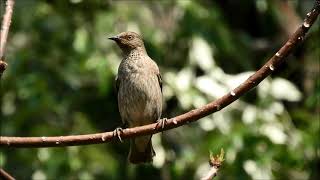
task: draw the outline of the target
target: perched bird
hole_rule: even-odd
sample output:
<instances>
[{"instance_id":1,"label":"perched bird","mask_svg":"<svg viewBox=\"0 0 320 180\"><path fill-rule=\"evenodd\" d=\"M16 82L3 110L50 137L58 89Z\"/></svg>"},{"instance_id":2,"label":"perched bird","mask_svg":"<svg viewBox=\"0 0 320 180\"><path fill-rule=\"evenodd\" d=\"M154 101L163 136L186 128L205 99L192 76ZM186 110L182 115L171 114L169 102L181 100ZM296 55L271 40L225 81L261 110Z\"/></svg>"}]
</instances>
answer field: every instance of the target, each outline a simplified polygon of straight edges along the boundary
<instances>
[{"instance_id":1,"label":"perched bird","mask_svg":"<svg viewBox=\"0 0 320 180\"><path fill-rule=\"evenodd\" d=\"M118 35L108 38L116 42L122 51L124 56L118 69L118 74L116 78L116 84L118 100L118 105L123 124L124 123L131 127L140 126L157 122L161 122L160 118L162 110L162 81L159 69L156 63L148 56L141 36L134 32L123 32ZM130 151L128 157L129 162L136 164L138 163L151 162L155 153L153 149L151 139L152 135L133 138L130 142Z\"/></svg>"}]
</instances>

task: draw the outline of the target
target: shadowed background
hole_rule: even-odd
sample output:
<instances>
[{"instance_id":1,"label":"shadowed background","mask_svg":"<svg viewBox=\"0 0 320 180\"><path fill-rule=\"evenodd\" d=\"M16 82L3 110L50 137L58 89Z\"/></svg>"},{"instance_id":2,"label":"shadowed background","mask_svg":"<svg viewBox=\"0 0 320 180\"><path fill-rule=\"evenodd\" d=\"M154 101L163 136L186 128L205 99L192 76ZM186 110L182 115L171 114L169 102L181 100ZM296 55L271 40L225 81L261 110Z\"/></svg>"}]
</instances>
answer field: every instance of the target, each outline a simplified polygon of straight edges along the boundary
<instances>
[{"instance_id":1,"label":"shadowed background","mask_svg":"<svg viewBox=\"0 0 320 180\"><path fill-rule=\"evenodd\" d=\"M142 33L149 56L156 60L161 70L164 82L163 92L165 104L163 117L172 117L194 108L199 107L223 95L242 82L264 63L284 42L299 25L306 13L313 5L313 1L279 1L273 0L237 1L184 0L172 1L132 1L73 0L63 1L17 0L14 10L13 22L10 30L6 54L6 58L9 65L2 78L0 95L1 99L1 135L10 136L55 136L110 131L121 125L114 88L114 78L121 59L120 50L106 38L127 30ZM317 170L320 166L319 133L319 102L320 90L319 71L320 41L318 20L312 28L304 43L300 45L284 64L259 86L225 109L191 124L153 136L154 147L157 154L152 165L138 166L129 165L126 158L129 148L128 140L124 143L115 142L98 145L58 148L24 149L0 148L0 165L18 179L142 179L193 179L201 177L209 169L208 160L210 151L217 155L222 147L226 153L225 161L220 169L217 179L315 179L320 176ZM5 0L0 0L0 12L3 16Z\"/></svg>"}]
</instances>

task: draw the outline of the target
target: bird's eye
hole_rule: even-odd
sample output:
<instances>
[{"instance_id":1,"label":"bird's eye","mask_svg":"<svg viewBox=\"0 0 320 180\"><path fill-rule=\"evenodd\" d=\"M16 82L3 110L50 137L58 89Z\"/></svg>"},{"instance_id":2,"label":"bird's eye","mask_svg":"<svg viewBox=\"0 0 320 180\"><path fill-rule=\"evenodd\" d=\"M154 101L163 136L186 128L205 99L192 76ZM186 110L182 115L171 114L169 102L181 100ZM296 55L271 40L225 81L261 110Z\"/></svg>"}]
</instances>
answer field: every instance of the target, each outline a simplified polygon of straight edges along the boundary
<instances>
[{"instance_id":1,"label":"bird's eye","mask_svg":"<svg viewBox=\"0 0 320 180\"><path fill-rule=\"evenodd\" d=\"M127 38L128 40L132 40L133 38L132 34L131 36L130 34Z\"/></svg>"}]
</instances>

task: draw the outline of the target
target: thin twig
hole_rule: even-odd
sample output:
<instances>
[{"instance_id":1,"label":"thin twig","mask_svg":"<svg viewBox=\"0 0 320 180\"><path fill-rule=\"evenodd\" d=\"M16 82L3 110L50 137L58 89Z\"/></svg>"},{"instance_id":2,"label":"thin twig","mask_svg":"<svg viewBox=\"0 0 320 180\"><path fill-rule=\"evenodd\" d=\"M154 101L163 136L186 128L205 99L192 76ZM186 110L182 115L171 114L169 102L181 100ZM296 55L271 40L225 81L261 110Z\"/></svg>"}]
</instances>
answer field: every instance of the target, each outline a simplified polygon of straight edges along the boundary
<instances>
[{"instance_id":1,"label":"thin twig","mask_svg":"<svg viewBox=\"0 0 320 180\"><path fill-rule=\"evenodd\" d=\"M213 156L210 152L210 158L209 163L211 168L210 169L201 179L202 180L210 180L214 178L216 176L217 176L218 171L221 166L223 161L224 161L224 151L222 148L221 151L219 155Z\"/></svg>"},{"instance_id":2,"label":"thin twig","mask_svg":"<svg viewBox=\"0 0 320 180\"><path fill-rule=\"evenodd\" d=\"M12 16L14 3L14 0L7 0L6 2L6 6L5 13L3 17L2 24L0 32L0 80L3 73L7 66L7 64L8 63L4 62L4 54L6 43ZM11 175L1 168L0 169L0 179L7 180L15 180L15 178L11 176ZM1 136L0 138L1 140Z\"/></svg>"},{"instance_id":3,"label":"thin twig","mask_svg":"<svg viewBox=\"0 0 320 180\"><path fill-rule=\"evenodd\" d=\"M261 68L253 75L229 93L218 99L202 107L190 111L186 113L167 120L164 128L157 126L157 123L131 128L124 129L121 135L122 139L130 138L138 136L153 134L170 129L172 129L197 120L222 109L236 100L245 93L252 89L256 86L283 63L285 59L299 43L303 41L306 33L308 31L315 21L320 12L320 0L316 0L313 8L307 15L303 23L275 55ZM8 137L4 136L0 137L0 146L15 147L57 147L92 144L97 144L116 139L113 132L105 132L101 133L82 135L48 137Z\"/></svg>"},{"instance_id":4,"label":"thin twig","mask_svg":"<svg viewBox=\"0 0 320 180\"><path fill-rule=\"evenodd\" d=\"M11 176L11 175L1 168L0 169L0 179L3 180L15 180L15 178Z\"/></svg>"},{"instance_id":5,"label":"thin twig","mask_svg":"<svg viewBox=\"0 0 320 180\"><path fill-rule=\"evenodd\" d=\"M0 32L0 78L7 65L8 64L4 62L4 55L7 38L11 22L12 15L13 11L13 7L15 2L14 0L7 0L6 3L6 7L4 17L3 15L2 26Z\"/></svg>"}]
</instances>

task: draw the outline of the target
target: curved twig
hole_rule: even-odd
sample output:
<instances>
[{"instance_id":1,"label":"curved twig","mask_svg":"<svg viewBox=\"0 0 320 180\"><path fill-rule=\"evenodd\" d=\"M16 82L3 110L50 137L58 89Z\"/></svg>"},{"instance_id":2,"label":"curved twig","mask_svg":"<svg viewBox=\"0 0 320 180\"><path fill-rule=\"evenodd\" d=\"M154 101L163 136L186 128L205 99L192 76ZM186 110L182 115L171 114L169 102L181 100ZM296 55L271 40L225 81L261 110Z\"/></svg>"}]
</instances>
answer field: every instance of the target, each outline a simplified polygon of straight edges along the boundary
<instances>
[{"instance_id":1,"label":"curved twig","mask_svg":"<svg viewBox=\"0 0 320 180\"><path fill-rule=\"evenodd\" d=\"M308 31L315 21L320 12L320 0L316 0L313 8L307 15L303 23L275 55L261 68L253 75L229 93L218 99L204 106L167 120L164 128L157 126L157 123L131 128L124 129L121 136L124 139L149 134L153 134L170 129L172 129L197 120L222 109L236 100L241 96L256 86L276 69L278 68L280 64L284 62L285 57L287 57L298 44L303 41L306 33ZM113 132L100 133L83 135L59 136L53 137L8 137L2 136L0 140L0 146L13 147L57 147L103 143L118 138L113 135Z\"/></svg>"},{"instance_id":2,"label":"curved twig","mask_svg":"<svg viewBox=\"0 0 320 180\"><path fill-rule=\"evenodd\" d=\"M4 61L4 55L6 43L10 25L11 24L11 20L13 11L13 7L15 2L14 0L7 0L6 2L6 6L5 13L3 17L1 30L0 33L0 78L3 72L6 68L7 64Z\"/></svg>"}]
</instances>

